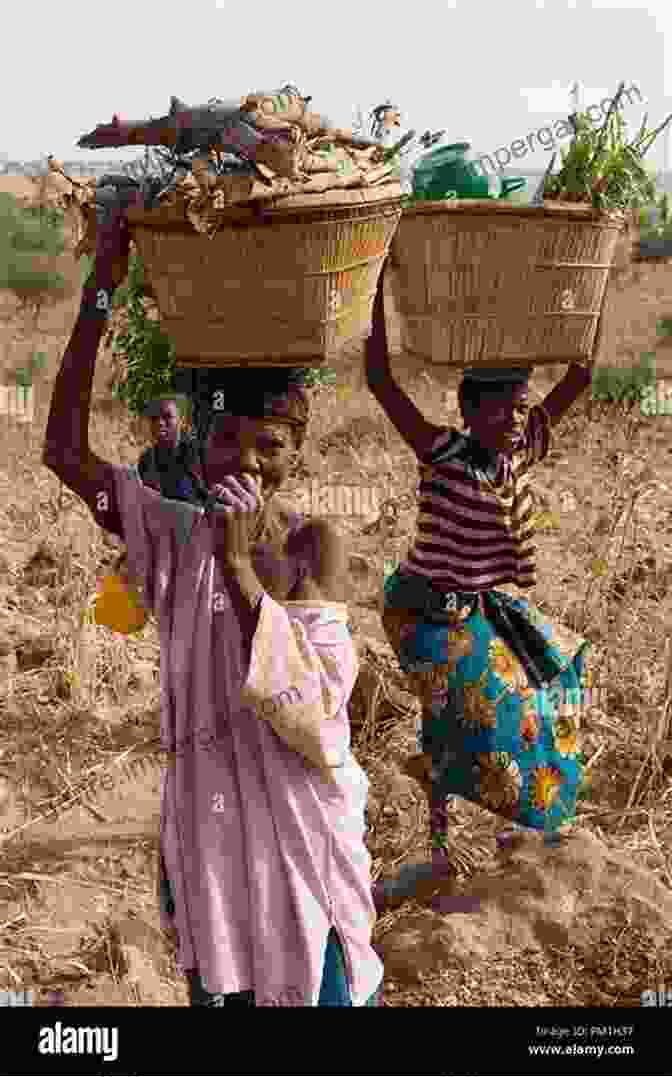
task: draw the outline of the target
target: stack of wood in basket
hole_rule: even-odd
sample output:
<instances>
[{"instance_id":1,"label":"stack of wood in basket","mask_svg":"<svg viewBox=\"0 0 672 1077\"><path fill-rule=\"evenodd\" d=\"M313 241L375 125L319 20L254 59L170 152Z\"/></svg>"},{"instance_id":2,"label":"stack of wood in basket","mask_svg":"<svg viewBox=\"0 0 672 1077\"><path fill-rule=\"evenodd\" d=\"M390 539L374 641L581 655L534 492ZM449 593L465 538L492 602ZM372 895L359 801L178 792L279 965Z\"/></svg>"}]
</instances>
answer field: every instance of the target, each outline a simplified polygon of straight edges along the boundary
<instances>
[{"instance_id":1,"label":"stack of wood in basket","mask_svg":"<svg viewBox=\"0 0 672 1077\"><path fill-rule=\"evenodd\" d=\"M217 99L193 109L173 96L169 113L160 119L141 122L124 122L115 116L111 125L101 125L77 142L81 148L117 147L132 145L161 146L170 150L174 160L173 174L160 191L153 191L153 203L179 208L199 233L213 230L213 213L230 206L345 188L365 188L398 181L398 169L384 149L372 140L356 136L352 130L336 128L322 115L308 111L308 101L295 87L287 86L278 91L254 93L229 103Z\"/></svg>"}]
</instances>

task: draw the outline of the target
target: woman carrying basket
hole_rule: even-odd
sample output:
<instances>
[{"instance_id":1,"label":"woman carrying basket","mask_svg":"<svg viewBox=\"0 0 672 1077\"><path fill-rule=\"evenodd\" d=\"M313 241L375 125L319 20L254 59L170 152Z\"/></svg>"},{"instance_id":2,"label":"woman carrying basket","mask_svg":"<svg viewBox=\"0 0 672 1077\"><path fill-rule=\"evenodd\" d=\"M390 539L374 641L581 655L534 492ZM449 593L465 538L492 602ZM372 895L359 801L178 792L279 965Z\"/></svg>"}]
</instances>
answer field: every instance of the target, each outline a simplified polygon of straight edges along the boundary
<instances>
[{"instance_id":1,"label":"woman carrying basket","mask_svg":"<svg viewBox=\"0 0 672 1077\"><path fill-rule=\"evenodd\" d=\"M451 875L446 798L456 794L502 816L512 824L555 833L574 816L581 769L578 759L578 727L584 684L584 661L589 644L548 621L523 598L515 598L499 588L512 584L523 590L535 585L532 504L527 486L530 469L548 454L552 428L591 382L591 367L573 366L540 406L528 404L528 370L475 369L465 372L458 396L466 431L430 424L396 383L390 371L383 303L383 270L375 299L372 334L367 343L366 370L368 386L403 439L417 454L420 474L418 533L408 557L385 582L383 628L422 706L422 754L409 761L407 771L423 783L430 801L433 879ZM415 885L410 873L406 895L393 885L377 894L377 902L408 896Z\"/></svg>"},{"instance_id":2,"label":"woman carrying basket","mask_svg":"<svg viewBox=\"0 0 672 1077\"><path fill-rule=\"evenodd\" d=\"M130 573L156 617L161 643L161 742L169 758L162 800L160 890L162 925L178 939L178 965L188 977L191 1005L221 1006L232 1000L253 1005L373 1005L383 969L369 942L376 912L371 897L370 858L364 844L364 811L369 783L350 752L346 705L357 673L356 653L347 626L347 558L340 538L324 520L298 518L277 504L276 495L303 440L309 415L306 391L284 379L284 393L261 394L259 371L234 373L204 451L204 469L210 497L205 507L164 498L141 482L136 469L113 466L89 449L88 428L93 371L111 294L126 274L129 240L122 214L117 210L99 231L94 280L85 286L81 310L55 384L43 456L44 463L87 503L99 525L125 540Z\"/></svg>"}]
</instances>

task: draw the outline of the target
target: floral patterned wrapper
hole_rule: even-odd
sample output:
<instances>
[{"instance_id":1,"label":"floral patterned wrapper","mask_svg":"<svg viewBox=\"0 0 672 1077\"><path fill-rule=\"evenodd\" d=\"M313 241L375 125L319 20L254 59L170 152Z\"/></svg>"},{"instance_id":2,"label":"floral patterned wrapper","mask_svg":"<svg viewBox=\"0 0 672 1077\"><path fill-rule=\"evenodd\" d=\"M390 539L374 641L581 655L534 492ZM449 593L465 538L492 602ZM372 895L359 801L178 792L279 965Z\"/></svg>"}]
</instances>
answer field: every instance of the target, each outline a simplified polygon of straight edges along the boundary
<instances>
[{"instance_id":1,"label":"floral patterned wrapper","mask_svg":"<svg viewBox=\"0 0 672 1077\"><path fill-rule=\"evenodd\" d=\"M573 819L582 775L579 753L580 715L587 683L586 657L590 644L564 627L557 628L524 599L514 599L500 590L470 595L444 595L445 615L436 612L434 597L428 602L426 581L398 586L394 575L387 580L383 624L412 689L422 706L421 744L432 765L431 840L436 851L446 848L448 821L445 799L456 794L514 823L551 833ZM487 612L500 606L514 615L512 621L494 623ZM419 600L415 610L409 606L409 587L415 587ZM538 668L550 675L539 684ZM528 651L534 651L535 661L525 662ZM395 605L403 597L404 606Z\"/></svg>"}]
</instances>

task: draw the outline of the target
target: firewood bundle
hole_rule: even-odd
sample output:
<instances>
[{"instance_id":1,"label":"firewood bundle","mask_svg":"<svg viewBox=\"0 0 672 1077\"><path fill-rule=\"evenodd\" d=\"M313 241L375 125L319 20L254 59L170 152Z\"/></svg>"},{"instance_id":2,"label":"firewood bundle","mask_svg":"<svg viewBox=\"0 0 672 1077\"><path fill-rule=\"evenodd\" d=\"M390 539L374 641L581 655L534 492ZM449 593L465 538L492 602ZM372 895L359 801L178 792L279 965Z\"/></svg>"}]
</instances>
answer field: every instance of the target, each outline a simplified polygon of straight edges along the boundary
<instances>
[{"instance_id":1,"label":"firewood bundle","mask_svg":"<svg viewBox=\"0 0 672 1077\"><path fill-rule=\"evenodd\" d=\"M134 145L163 146L175 156L175 167L170 180L153 198L153 203L181 209L197 231L208 232L212 226L212 213L229 206L338 189L371 187L398 180L396 165L375 141L357 136L352 130L334 127L326 117L308 110L309 97L303 97L295 87L288 85L277 91L252 93L235 101L212 100L206 105L190 107L173 95L167 116L142 122L123 122L116 115L111 124L101 125L79 140L78 146L89 148ZM87 243L90 248L96 226L90 207L95 198L95 191L84 202L83 214L87 215Z\"/></svg>"}]
</instances>

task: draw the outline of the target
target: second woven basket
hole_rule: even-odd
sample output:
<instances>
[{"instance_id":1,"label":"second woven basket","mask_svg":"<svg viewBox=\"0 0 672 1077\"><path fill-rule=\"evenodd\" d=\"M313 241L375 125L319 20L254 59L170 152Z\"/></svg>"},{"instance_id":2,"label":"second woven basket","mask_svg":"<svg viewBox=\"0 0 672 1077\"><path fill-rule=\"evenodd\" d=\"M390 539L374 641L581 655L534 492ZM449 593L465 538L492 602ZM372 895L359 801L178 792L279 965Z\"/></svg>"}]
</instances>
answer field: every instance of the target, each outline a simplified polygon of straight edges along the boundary
<instances>
[{"instance_id":1,"label":"second woven basket","mask_svg":"<svg viewBox=\"0 0 672 1077\"><path fill-rule=\"evenodd\" d=\"M419 202L405 209L391 247L392 283L401 320L403 348L426 362L429 368L481 365L525 366L584 361L590 357L613 258L625 221L622 215L600 213L585 205L546 202L541 206L518 205L494 200L450 200L438 202Z\"/></svg>"},{"instance_id":2,"label":"second woven basket","mask_svg":"<svg viewBox=\"0 0 672 1077\"><path fill-rule=\"evenodd\" d=\"M212 237L197 232L177 209L129 210L129 223L159 309L161 324L174 342L178 365L195 367L319 365L335 357L345 345L369 332L374 297L382 265L401 215L401 187L392 183L366 189L329 191L322 194L285 197L261 208L231 207L213 215L217 229Z\"/></svg>"}]
</instances>

